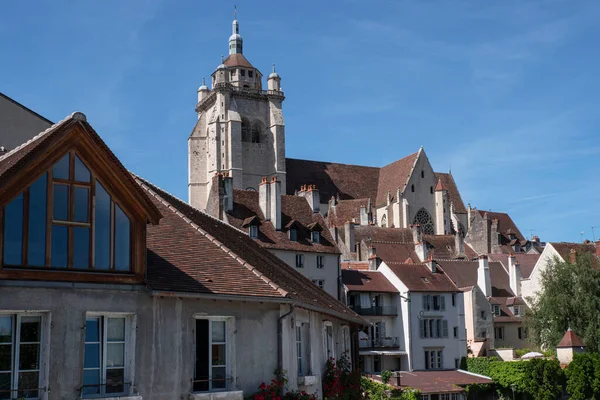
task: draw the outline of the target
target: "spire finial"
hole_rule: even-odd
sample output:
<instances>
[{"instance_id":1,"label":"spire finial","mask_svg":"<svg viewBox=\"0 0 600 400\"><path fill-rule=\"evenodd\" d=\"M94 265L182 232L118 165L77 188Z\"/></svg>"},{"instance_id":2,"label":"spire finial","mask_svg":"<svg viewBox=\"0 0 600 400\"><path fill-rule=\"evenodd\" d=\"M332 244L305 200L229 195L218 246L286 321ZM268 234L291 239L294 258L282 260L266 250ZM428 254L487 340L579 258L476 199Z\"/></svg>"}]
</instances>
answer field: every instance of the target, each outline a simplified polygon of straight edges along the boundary
<instances>
[{"instance_id":1,"label":"spire finial","mask_svg":"<svg viewBox=\"0 0 600 400\"><path fill-rule=\"evenodd\" d=\"M276 72L275 69L275 63L273 63L272 66L272 72L275 73Z\"/></svg>"},{"instance_id":2,"label":"spire finial","mask_svg":"<svg viewBox=\"0 0 600 400\"><path fill-rule=\"evenodd\" d=\"M205 77L202 77L202 85L205 86Z\"/></svg>"},{"instance_id":3,"label":"spire finial","mask_svg":"<svg viewBox=\"0 0 600 400\"><path fill-rule=\"evenodd\" d=\"M237 9L235 4L234 7L234 20L237 19Z\"/></svg>"},{"instance_id":4,"label":"spire finial","mask_svg":"<svg viewBox=\"0 0 600 400\"><path fill-rule=\"evenodd\" d=\"M451 169L451 162L449 162L449 174L452 174Z\"/></svg>"},{"instance_id":5,"label":"spire finial","mask_svg":"<svg viewBox=\"0 0 600 400\"><path fill-rule=\"evenodd\" d=\"M221 63L224 63L224 57L222 53L221 56Z\"/></svg>"}]
</instances>

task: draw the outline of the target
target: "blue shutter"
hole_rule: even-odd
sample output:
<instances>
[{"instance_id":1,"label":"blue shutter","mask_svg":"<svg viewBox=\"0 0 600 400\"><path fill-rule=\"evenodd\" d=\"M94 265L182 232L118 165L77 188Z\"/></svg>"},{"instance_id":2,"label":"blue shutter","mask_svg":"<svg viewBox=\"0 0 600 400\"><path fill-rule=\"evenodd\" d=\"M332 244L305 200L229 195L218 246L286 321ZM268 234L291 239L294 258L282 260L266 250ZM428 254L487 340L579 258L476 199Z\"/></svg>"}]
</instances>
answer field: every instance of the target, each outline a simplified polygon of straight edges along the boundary
<instances>
[{"instance_id":1,"label":"blue shutter","mask_svg":"<svg viewBox=\"0 0 600 400\"><path fill-rule=\"evenodd\" d=\"M442 312L444 309L445 311L445 297L442 293L442 295L440 295L441 307Z\"/></svg>"},{"instance_id":2,"label":"blue shutter","mask_svg":"<svg viewBox=\"0 0 600 400\"><path fill-rule=\"evenodd\" d=\"M446 338L448 337L448 322L447 320L443 320L443 337Z\"/></svg>"}]
</instances>

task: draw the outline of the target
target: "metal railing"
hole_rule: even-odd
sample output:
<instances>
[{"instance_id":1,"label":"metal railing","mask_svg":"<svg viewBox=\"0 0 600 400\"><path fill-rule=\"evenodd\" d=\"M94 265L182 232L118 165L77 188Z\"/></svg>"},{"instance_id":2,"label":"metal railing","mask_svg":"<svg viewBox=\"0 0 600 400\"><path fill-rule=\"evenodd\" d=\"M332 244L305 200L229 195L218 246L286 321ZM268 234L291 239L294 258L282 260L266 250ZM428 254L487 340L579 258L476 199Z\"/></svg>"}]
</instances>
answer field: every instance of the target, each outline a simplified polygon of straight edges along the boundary
<instances>
[{"instance_id":1,"label":"metal railing","mask_svg":"<svg viewBox=\"0 0 600 400\"><path fill-rule=\"evenodd\" d=\"M359 306L351 306L350 308L354 310L358 314L364 316L397 316L398 314L396 306L374 306L366 308L363 308Z\"/></svg>"},{"instance_id":2,"label":"metal railing","mask_svg":"<svg viewBox=\"0 0 600 400\"><path fill-rule=\"evenodd\" d=\"M81 386L80 390L82 397L87 398L92 398L107 394L115 395L119 395L124 394L129 392L129 389L132 384L131 382L110 382L112 383L98 384L87 384ZM93 390L85 390L87 389L95 389Z\"/></svg>"},{"instance_id":3,"label":"metal railing","mask_svg":"<svg viewBox=\"0 0 600 400\"><path fill-rule=\"evenodd\" d=\"M30 397L35 397L39 397L39 392L44 392L48 389L46 388L36 388L26 389L20 388L22 389L0 389L0 398L4 398L1 396L6 393L9 393L9 398L13 399L13 394L16 393L16 398L18 399ZM31 396L28 394L33 393L33 395Z\"/></svg>"},{"instance_id":4,"label":"metal railing","mask_svg":"<svg viewBox=\"0 0 600 400\"><path fill-rule=\"evenodd\" d=\"M359 348L363 349L370 348L399 348L399 342L398 337L378 338L374 339L370 336L360 340L359 343Z\"/></svg>"},{"instance_id":5,"label":"metal railing","mask_svg":"<svg viewBox=\"0 0 600 400\"><path fill-rule=\"evenodd\" d=\"M228 391L232 390L233 377L213 378L211 379L207 377L200 377L200 379L191 379L192 387L192 392L207 392Z\"/></svg>"}]
</instances>

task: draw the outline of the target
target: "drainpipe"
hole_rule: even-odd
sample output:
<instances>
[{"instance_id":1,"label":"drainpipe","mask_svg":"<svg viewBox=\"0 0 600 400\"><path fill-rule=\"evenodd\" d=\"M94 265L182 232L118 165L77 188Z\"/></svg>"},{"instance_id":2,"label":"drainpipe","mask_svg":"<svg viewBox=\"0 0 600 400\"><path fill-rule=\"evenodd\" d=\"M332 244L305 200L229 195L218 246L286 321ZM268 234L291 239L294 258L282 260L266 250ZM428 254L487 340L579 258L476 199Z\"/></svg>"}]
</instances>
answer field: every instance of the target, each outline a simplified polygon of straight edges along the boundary
<instances>
[{"instance_id":1,"label":"drainpipe","mask_svg":"<svg viewBox=\"0 0 600 400\"><path fill-rule=\"evenodd\" d=\"M406 294L409 295L405 298L408 305L407 310L408 308L408 333L409 351L410 351L408 359L409 365L409 371L413 372L413 344L412 337L411 332L412 334L412 329L411 306L412 302L410 301L411 293L409 292Z\"/></svg>"},{"instance_id":2,"label":"drainpipe","mask_svg":"<svg viewBox=\"0 0 600 400\"><path fill-rule=\"evenodd\" d=\"M291 304L290 306L290 310L286 313L278 318L278 370L281 371L283 370L283 320L287 317L294 312L295 305Z\"/></svg>"}]
</instances>

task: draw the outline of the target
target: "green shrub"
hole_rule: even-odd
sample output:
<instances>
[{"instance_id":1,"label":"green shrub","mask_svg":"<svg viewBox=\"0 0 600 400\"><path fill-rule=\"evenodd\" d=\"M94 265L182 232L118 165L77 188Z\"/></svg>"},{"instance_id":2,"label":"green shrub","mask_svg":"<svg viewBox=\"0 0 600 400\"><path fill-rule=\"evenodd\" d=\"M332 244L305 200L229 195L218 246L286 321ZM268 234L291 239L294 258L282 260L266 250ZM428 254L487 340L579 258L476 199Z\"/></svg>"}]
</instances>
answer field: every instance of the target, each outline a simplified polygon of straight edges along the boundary
<instances>
[{"instance_id":1,"label":"green shrub","mask_svg":"<svg viewBox=\"0 0 600 400\"><path fill-rule=\"evenodd\" d=\"M383 384L387 384L389 383L392 376L392 372L388 370L385 370L381 372L381 380Z\"/></svg>"}]
</instances>

